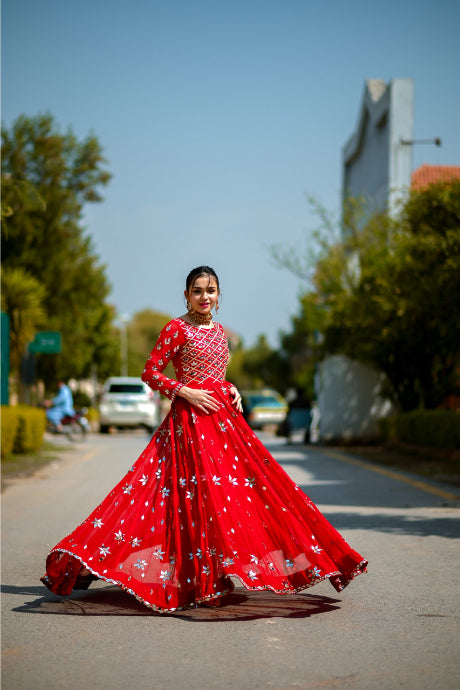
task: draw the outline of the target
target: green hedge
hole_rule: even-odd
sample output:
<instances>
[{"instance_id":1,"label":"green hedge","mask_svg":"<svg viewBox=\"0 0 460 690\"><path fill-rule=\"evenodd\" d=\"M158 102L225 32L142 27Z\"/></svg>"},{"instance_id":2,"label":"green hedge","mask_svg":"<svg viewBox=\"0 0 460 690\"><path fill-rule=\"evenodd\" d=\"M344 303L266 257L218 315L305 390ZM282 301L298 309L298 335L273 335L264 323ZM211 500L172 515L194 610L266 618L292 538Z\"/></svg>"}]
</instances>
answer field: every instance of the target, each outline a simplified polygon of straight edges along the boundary
<instances>
[{"instance_id":1,"label":"green hedge","mask_svg":"<svg viewBox=\"0 0 460 690\"><path fill-rule=\"evenodd\" d=\"M439 448L460 448L460 414L452 410L421 410L407 413L397 414L380 420L380 429L383 439L389 441L394 441L425 446L433 446Z\"/></svg>"},{"instance_id":2,"label":"green hedge","mask_svg":"<svg viewBox=\"0 0 460 690\"><path fill-rule=\"evenodd\" d=\"M5 457L11 454L13 451L15 440L19 426L19 417L14 408L1 405L1 457Z\"/></svg>"},{"instance_id":3,"label":"green hedge","mask_svg":"<svg viewBox=\"0 0 460 690\"><path fill-rule=\"evenodd\" d=\"M34 452L38 451L41 447L46 426L46 418L45 411L37 408L21 405L12 407L2 406L1 430L2 434L2 457L5 457L12 452L19 454Z\"/></svg>"}]
</instances>

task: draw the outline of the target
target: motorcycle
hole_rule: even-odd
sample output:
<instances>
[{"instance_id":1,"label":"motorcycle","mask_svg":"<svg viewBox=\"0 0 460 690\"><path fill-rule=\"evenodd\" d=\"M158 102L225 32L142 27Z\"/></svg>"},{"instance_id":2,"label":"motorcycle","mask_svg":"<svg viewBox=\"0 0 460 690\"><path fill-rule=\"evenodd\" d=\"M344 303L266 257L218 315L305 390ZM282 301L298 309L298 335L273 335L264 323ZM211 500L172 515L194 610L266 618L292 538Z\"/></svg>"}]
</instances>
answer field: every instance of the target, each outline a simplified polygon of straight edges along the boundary
<instances>
[{"instance_id":1,"label":"motorcycle","mask_svg":"<svg viewBox=\"0 0 460 690\"><path fill-rule=\"evenodd\" d=\"M87 434L90 430L90 425L85 415L88 411L85 409L75 411L75 415L67 415L60 420L60 428L48 421L47 426L47 431L56 435L65 435L71 441L76 442L80 442L85 440Z\"/></svg>"}]
</instances>

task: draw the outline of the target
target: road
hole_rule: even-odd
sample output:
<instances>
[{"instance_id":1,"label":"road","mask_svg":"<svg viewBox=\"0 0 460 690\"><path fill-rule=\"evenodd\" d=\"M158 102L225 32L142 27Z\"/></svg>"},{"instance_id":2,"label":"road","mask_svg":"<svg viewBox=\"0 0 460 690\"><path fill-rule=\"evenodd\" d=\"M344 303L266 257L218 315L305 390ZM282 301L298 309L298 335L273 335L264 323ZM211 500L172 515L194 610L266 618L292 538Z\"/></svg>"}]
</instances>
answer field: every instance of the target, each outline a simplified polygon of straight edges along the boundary
<instances>
[{"instance_id":1,"label":"road","mask_svg":"<svg viewBox=\"0 0 460 690\"><path fill-rule=\"evenodd\" d=\"M3 569L2 577L3 651L2 687L6 690L116 689L133 688L137 690L188 689L330 688L359 689L456 689L460 672L459 654L460 492L387 471L327 449L284 444L283 440L262 433L262 438L276 458L346 538L370 562L369 573L359 577L340 595L326 581L298 595L278 596L270 592L249 592L239 587L224 606L215 610L203 608L169 615L155 614L124 592L99 580L89 589L65 599L53 595L39 582L48 550L83 519L125 473L148 441L140 432L103 437L95 435L32 478L14 481L2 495Z\"/></svg>"}]
</instances>

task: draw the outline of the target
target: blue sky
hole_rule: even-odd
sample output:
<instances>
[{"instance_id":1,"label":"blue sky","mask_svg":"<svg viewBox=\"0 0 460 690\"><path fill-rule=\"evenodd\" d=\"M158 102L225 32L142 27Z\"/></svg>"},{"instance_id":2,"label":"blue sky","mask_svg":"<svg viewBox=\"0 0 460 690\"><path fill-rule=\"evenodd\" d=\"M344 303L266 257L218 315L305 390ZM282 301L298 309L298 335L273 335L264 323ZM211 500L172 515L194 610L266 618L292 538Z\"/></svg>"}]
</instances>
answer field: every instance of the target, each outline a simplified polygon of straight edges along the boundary
<instances>
[{"instance_id":1,"label":"blue sky","mask_svg":"<svg viewBox=\"0 0 460 690\"><path fill-rule=\"evenodd\" d=\"M152 0L2 0L2 121L7 126L19 115L51 111L64 132L70 125L80 138L94 132L102 144L113 177L103 203L86 207L85 224L114 289L110 298L123 315L148 307L176 315L182 313L185 275L194 266L205 263L217 269L223 293L220 320L251 344L259 333L265 333L275 345L279 329L289 329L290 316L296 312L299 292L304 288L292 275L273 267L267 247L279 241L303 251L309 231L315 224L304 195L311 194L330 209L339 209L342 147L356 126L365 79L409 77L415 82L415 138L442 137L443 147L414 146L414 168L423 163L460 165L460 41L460 3L452 0L398 2L282 0L178 0L167 2Z\"/></svg>"}]
</instances>

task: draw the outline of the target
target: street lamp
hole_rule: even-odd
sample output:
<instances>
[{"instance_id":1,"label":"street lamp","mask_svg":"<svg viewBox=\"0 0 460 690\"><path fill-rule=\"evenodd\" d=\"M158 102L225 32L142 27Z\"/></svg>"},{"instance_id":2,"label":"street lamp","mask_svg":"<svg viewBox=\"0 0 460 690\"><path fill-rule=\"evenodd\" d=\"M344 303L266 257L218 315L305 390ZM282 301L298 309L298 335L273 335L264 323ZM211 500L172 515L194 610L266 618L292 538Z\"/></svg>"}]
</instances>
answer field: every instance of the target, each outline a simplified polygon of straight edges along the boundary
<instances>
[{"instance_id":1,"label":"street lamp","mask_svg":"<svg viewBox=\"0 0 460 690\"><path fill-rule=\"evenodd\" d=\"M121 365L120 370L120 376L128 376L128 353L127 330L127 326L130 320L128 314L119 314L120 330L120 361Z\"/></svg>"},{"instance_id":2,"label":"street lamp","mask_svg":"<svg viewBox=\"0 0 460 690\"><path fill-rule=\"evenodd\" d=\"M411 146L415 144L433 144L436 146L440 147L442 144L441 138L437 137L433 139L426 139L406 140L401 138L400 140L400 144L403 145Z\"/></svg>"}]
</instances>

